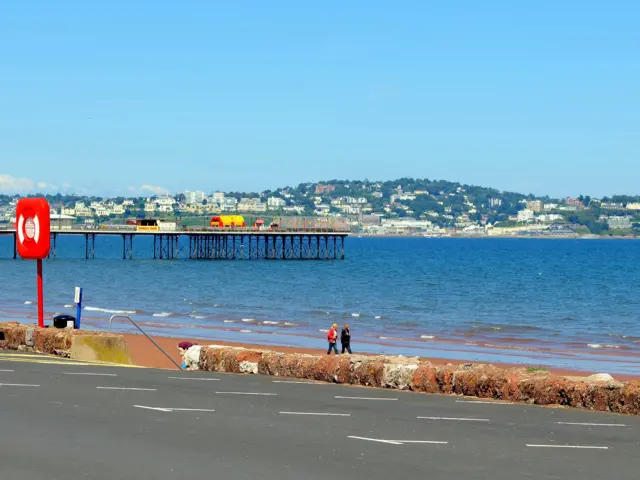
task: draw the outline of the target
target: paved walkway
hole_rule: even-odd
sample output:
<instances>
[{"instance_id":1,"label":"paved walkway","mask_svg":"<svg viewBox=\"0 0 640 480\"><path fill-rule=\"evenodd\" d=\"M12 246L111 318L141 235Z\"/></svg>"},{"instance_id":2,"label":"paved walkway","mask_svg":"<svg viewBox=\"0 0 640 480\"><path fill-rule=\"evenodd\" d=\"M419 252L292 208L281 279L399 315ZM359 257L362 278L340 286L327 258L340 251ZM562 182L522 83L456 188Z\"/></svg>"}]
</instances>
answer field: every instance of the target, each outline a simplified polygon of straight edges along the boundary
<instances>
[{"instance_id":1,"label":"paved walkway","mask_svg":"<svg viewBox=\"0 0 640 480\"><path fill-rule=\"evenodd\" d=\"M0 470L4 479L19 480L86 478L100 480L221 478L226 479L323 479L335 477L355 479L446 479L457 478L502 480L525 479L637 479L640 468L640 418L557 408L544 408L463 398L325 384L281 378L123 368L25 354L0 352Z\"/></svg>"}]
</instances>

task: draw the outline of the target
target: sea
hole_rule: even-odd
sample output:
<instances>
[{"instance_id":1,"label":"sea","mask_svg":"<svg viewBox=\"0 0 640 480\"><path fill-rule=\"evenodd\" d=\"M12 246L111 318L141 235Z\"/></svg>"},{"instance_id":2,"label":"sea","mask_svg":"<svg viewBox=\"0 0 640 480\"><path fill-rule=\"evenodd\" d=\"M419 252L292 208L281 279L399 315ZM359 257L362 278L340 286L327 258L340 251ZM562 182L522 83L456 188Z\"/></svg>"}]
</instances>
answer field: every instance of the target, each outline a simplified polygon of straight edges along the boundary
<instances>
[{"instance_id":1,"label":"sea","mask_svg":"<svg viewBox=\"0 0 640 480\"><path fill-rule=\"evenodd\" d=\"M56 259L44 260L45 308L47 323L55 314L75 314L74 287L83 287L82 328L105 330L112 314L130 315L148 334L231 342L326 349L326 334L332 323L350 324L354 352L397 354L489 363L498 362L529 366L640 375L640 241L569 239L347 238L345 260L327 261L243 261L152 260L152 239L139 237L134 240L134 260L122 260L122 240L118 237L96 237L96 259L86 260L83 237L59 236ZM36 262L11 259L13 249L10 236L0 236L0 319L32 323L37 319ZM135 331L124 319L114 319L115 331Z\"/></svg>"}]
</instances>

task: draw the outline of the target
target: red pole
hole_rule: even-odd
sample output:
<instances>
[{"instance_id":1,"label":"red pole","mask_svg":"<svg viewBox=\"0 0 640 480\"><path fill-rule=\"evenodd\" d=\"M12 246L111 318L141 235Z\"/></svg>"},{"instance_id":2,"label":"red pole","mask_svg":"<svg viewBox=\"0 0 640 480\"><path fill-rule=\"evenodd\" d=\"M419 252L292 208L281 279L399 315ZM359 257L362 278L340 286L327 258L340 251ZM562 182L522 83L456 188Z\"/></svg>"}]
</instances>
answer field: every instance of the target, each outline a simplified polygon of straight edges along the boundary
<instances>
[{"instance_id":1,"label":"red pole","mask_svg":"<svg viewBox=\"0 0 640 480\"><path fill-rule=\"evenodd\" d=\"M42 260L38 258L37 263L37 279L38 301L38 325L40 328L44 328L44 319L43 296L43 288L42 265Z\"/></svg>"}]
</instances>

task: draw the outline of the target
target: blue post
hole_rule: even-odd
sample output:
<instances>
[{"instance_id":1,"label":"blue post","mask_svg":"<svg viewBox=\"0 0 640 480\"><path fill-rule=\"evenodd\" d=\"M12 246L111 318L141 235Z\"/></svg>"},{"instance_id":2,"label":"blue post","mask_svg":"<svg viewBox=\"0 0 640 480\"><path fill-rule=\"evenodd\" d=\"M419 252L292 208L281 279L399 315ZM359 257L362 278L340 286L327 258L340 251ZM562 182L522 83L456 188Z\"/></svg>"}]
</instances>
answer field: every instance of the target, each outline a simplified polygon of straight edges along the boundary
<instances>
[{"instance_id":1,"label":"blue post","mask_svg":"<svg viewBox=\"0 0 640 480\"><path fill-rule=\"evenodd\" d=\"M76 315L76 326L75 324L76 329L80 329L81 325L82 298L83 289L79 287L76 287L75 292L75 302L77 306Z\"/></svg>"}]
</instances>

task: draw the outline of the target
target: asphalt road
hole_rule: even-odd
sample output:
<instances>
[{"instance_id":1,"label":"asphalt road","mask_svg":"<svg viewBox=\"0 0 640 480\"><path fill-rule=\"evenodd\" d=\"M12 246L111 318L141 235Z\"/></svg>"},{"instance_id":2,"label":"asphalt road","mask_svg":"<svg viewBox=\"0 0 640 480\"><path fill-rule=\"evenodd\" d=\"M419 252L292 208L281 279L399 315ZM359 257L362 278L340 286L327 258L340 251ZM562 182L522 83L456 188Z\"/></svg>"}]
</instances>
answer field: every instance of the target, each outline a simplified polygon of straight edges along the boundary
<instances>
[{"instance_id":1,"label":"asphalt road","mask_svg":"<svg viewBox=\"0 0 640 480\"><path fill-rule=\"evenodd\" d=\"M556 408L546 408L481 401L465 398L343 386L264 377L108 367L0 353L0 476L3 480L134 479L325 479L336 477L355 479L450 479L457 478L502 480L525 479L640 479L640 418Z\"/></svg>"}]
</instances>

